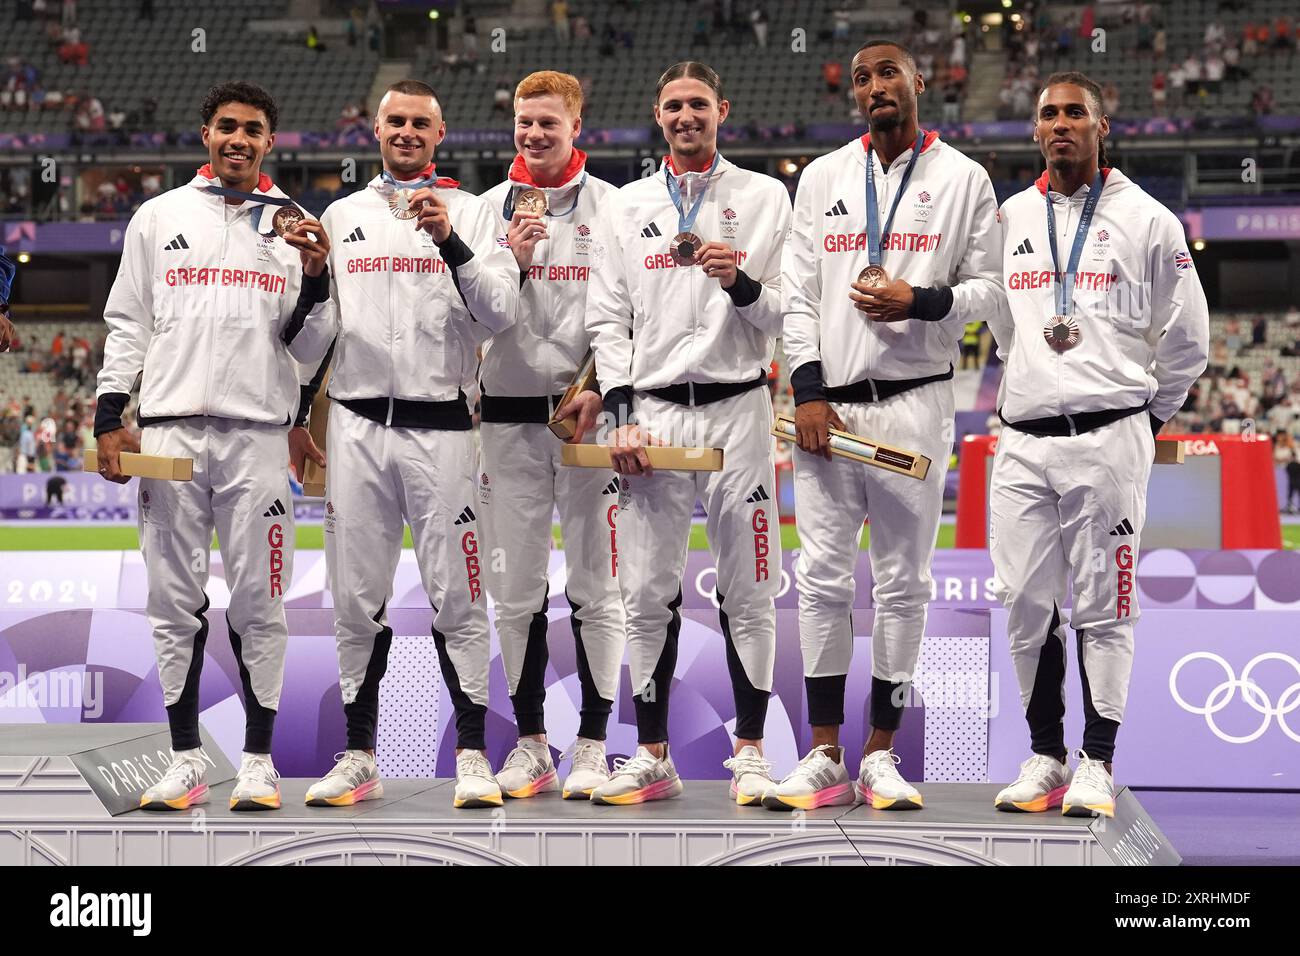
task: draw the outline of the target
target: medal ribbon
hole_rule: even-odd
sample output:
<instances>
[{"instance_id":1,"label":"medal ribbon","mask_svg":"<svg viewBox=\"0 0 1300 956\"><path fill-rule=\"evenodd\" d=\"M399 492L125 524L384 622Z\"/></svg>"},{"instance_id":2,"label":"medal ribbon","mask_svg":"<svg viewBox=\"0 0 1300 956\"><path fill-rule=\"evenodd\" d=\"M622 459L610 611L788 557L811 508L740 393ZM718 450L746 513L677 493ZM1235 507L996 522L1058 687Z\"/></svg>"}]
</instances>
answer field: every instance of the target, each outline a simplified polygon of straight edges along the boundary
<instances>
[{"instance_id":1,"label":"medal ribbon","mask_svg":"<svg viewBox=\"0 0 1300 956\"><path fill-rule=\"evenodd\" d=\"M926 133L918 128L918 135L913 147L912 154L895 195L883 229L879 228L879 211L874 179L874 164L870 149L866 158L866 183L867 237L869 264L880 267L882 259L882 240L889 231L895 214L922 150Z\"/></svg>"},{"instance_id":2,"label":"medal ribbon","mask_svg":"<svg viewBox=\"0 0 1300 956\"><path fill-rule=\"evenodd\" d=\"M1060 269L1056 236L1055 220L1050 185L1045 192L1049 243L1054 269L1054 291L1057 315L1070 317L1073 307L1073 294L1076 275L1090 223L1105 183L1100 169L1084 204L1076 230L1065 274Z\"/></svg>"},{"instance_id":3,"label":"medal ribbon","mask_svg":"<svg viewBox=\"0 0 1300 956\"><path fill-rule=\"evenodd\" d=\"M670 162L665 161L665 171L668 193L673 204L678 213L679 228L678 233L690 233L698 215L720 157L720 153L715 152L715 156L703 181L703 186L697 199L688 213L683 212L681 193L676 177L672 172Z\"/></svg>"}]
</instances>

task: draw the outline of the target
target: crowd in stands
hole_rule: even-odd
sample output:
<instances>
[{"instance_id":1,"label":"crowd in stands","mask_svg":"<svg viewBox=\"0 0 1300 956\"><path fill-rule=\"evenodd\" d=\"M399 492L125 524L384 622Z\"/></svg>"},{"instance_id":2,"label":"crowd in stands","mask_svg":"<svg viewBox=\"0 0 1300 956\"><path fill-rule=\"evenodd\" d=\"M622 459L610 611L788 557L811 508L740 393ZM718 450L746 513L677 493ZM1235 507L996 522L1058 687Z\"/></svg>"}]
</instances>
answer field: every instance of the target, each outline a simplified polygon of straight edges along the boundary
<instances>
[{"instance_id":1,"label":"crowd in stands","mask_svg":"<svg viewBox=\"0 0 1300 956\"><path fill-rule=\"evenodd\" d=\"M19 376L5 381L18 382L17 387L0 388L0 472L80 471L84 449L93 447L94 402L93 393L96 374L102 362L103 336L95 343L81 333L56 332L46 346L37 335L23 335L24 323L16 323L18 337L3 360L17 365ZM51 384L54 392L48 401L33 400L32 395L49 395ZM30 376L31 385L43 387L24 387L23 378Z\"/></svg>"}]
</instances>

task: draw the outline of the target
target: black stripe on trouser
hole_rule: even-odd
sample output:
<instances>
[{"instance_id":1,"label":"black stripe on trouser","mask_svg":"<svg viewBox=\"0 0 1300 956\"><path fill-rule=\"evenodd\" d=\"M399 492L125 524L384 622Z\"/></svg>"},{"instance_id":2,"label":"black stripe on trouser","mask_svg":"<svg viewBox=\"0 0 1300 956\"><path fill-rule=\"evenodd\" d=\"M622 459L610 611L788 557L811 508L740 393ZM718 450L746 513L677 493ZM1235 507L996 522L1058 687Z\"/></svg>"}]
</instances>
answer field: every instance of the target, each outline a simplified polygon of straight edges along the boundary
<instances>
[{"instance_id":1,"label":"black stripe on trouser","mask_svg":"<svg viewBox=\"0 0 1300 956\"><path fill-rule=\"evenodd\" d=\"M808 719L810 726L838 726L844 723L844 708L846 681L847 675L830 675L813 677L805 676L805 686L808 705ZM852 641L852 615L850 610L849 617L849 634Z\"/></svg>"},{"instance_id":2,"label":"black stripe on trouser","mask_svg":"<svg viewBox=\"0 0 1300 956\"><path fill-rule=\"evenodd\" d=\"M545 700L545 673L549 658L547 639L548 626L547 611L549 600L544 586L541 607L533 613L529 626L521 675L514 694L510 696L516 719L517 729L520 736L545 734L544 704Z\"/></svg>"},{"instance_id":3,"label":"black stripe on trouser","mask_svg":"<svg viewBox=\"0 0 1300 956\"><path fill-rule=\"evenodd\" d=\"M1094 705L1084 658L1085 650L1084 630L1076 631L1078 654L1078 662L1082 685L1083 704L1085 719L1082 748L1089 758L1109 763L1113 758L1119 722L1100 716Z\"/></svg>"},{"instance_id":4,"label":"black stripe on trouser","mask_svg":"<svg viewBox=\"0 0 1300 956\"><path fill-rule=\"evenodd\" d=\"M725 642L727 662L731 680L736 714L734 737L743 740L762 740L770 692L760 690L754 687L736 650L731 633L728 616L725 611L725 597L718 592L719 616Z\"/></svg>"},{"instance_id":5,"label":"black stripe on trouser","mask_svg":"<svg viewBox=\"0 0 1300 956\"><path fill-rule=\"evenodd\" d=\"M895 683L872 676L869 712L870 725L874 729L896 731L900 727L904 710L904 703L912 682Z\"/></svg>"},{"instance_id":6,"label":"black stripe on trouser","mask_svg":"<svg viewBox=\"0 0 1300 956\"><path fill-rule=\"evenodd\" d=\"M669 603L670 619L666 628L664 645L648 686L643 688L633 687L633 696L638 732L638 742L643 744L664 742L668 741L668 712L670 687L676 667L681 619L679 611L682 600L682 592L680 586L676 597Z\"/></svg>"},{"instance_id":7,"label":"black stripe on trouser","mask_svg":"<svg viewBox=\"0 0 1300 956\"><path fill-rule=\"evenodd\" d=\"M457 748L463 750L486 750L485 736L486 706L473 702L461 688L459 678L446 647L446 637L432 625L431 632L438 654L442 675L451 697L455 715L457 735ZM433 611L436 619L439 610L435 607Z\"/></svg>"},{"instance_id":8,"label":"black stripe on trouser","mask_svg":"<svg viewBox=\"0 0 1300 956\"><path fill-rule=\"evenodd\" d=\"M581 634L581 623L579 616L582 606L573 601L565 591L571 607L571 625L575 641L577 669L581 690L580 723L577 736L593 740L606 740L608 719L612 711L613 701L602 697L596 687Z\"/></svg>"},{"instance_id":9,"label":"black stripe on trouser","mask_svg":"<svg viewBox=\"0 0 1300 956\"><path fill-rule=\"evenodd\" d=\"M166 707L170 732L172 750L177 751L197 749L201 746L199 726L199 687L204 651L209 628L206 613L211 604L205 592L203 606L193 614L198 621L198 627L193 639L191 661L181 694L175 703Z\"/></svg>"},{"instance_id":10,"label":"black stripe on trouser","mask_svg":"<svg viewBox=\"0 0 1300 956\"><path fill-rule=\"evenodd\" d=\"M352 703L344 705L347 727L347 749L374 751L376 745L380 682L385 674L393 633L389 625L382 625L376 635L363 679ZM386 609L386 601L372 618L379 625Z\"/></svg>"},{"instance_id":11,"label":"black stripe on trouser","mask_svg":"<svg viewBox=\"0 0 1300 956\"><path fill-rule=\"evenodd\" d=\"M227 614L226 620L231 644L238 664L243 692L246 716L246 727L244 751L248 753L270 754L276 711L263 707L258 700L252 688L249 671L244 662L242 655L242 638L231 625Z\"/></svg>"},{"instance_id":12,"label":"black stripe on trouser","mask_svg":"<svg viewBox=\"0 0 1300 956\"><path fill-rule=\"evenodd\" d=\"M1066 757L1063 720L1065 708L1063 688L1066 670L1064 642L1055 636L1060 623L1060 609L1054 604L1053 615L1040 654L1026 715L1030 731L1032 752L1060 760Z\"/></svg>"}]
</instances>

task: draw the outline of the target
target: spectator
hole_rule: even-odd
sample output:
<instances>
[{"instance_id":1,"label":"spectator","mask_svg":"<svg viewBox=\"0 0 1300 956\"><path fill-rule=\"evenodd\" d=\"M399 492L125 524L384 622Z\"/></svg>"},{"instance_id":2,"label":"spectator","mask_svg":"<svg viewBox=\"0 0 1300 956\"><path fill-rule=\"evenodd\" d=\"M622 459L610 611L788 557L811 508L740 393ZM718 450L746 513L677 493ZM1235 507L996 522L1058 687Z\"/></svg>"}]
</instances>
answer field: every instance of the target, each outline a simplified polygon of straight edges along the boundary
<instances>
[{"instance_id":1,"label":"spectator","mask_svg":"<svg viewBox=\"0 0 1300 956\"><path fill-rule=\"evenodd\" d=\"M33 470L37 459L37 450L35 430L33 417L29 414L24 418L19 440L18 453L15 470L19 473L27 473Z\"/></svg>"},{"instance_id":2,"label":"spectator","mask_svg":"<svg viewBox=\"0 0 1300 956\"><path fill-rule=\"evenodd\" d=\"M843 73L843 65L837 58L823 62L822 73L826 86L827 94L837 95L841 92Z\"/></svg>"},{"instance_id":3,"label":"spectator","mask_svg":"<svg viewBox=\"0 0 1300 956\"><path fill-rule=\"evenodd\" d=\"M1189 98L1196 97L1200 94L1203 69L1201 59L1194 54L1189 54L1183 65L1183 71L1186 81L1186 94Z\"/></svg>"},{"instance_id":4,"label":"spectator","mask_svg":"<svg viewBox=\"0 0 1300 956\"><path fill-rule=\"evenodd\" d=\"M765 8L759 3L751 13L751 24L757 44L761 50L767 47L768 24L768 17Z\"/></svg>"},{"instance_id":5,"label":"spectator","mask_svg":"<svg viewBox=\"0 0 1300 956\"><path fill-rule=\"evenodd\" d=\"M983 325L983 321L973 321L965 323L961 344L961 354L960 367L963 371L969 367L975 369L979 369L980 345Z\"/></svg>"},{"instance_id":6,"label":"spectator","mask_svg":"<svg viewBox=\"0 0 1300 956\"><path fill-rule=\"evenodd\" d=\"M66 479L56 475L47 480L46 487L45 503L47 507L52 507L56 504L63 506L63 494L67 483ZM56 457L56 470L62 472L71 471L66 453Z\"/></svg>"},{"instance_id":7,"label":"spectator","mask_svg":"<svg viewBox=\"0 0 1300 956\"><path fill-rule=\"evenodd\" d=\"M1143 21L1138 24L1137 31L1136 50L1139 54L1152 52L1154 33L1153 28L1148 19Z\"/></svg>"},{"instance_id":8,"label":"spectator","mask_svg":"<svg viewBox=\"0 0 1300 956\"><path fill-rule=\"evenodd\" d=\"M1226 31L1224 27L1220 22L1212 20L1206 25L1203 42L1207 51L1214 51L1222 48L1226 40Z\"/></svg>"},{"instance_id":9,"label":"spectator","mask_svg":"<svg viewBox=\"0 0 1300 956\"><path fill-rule=\"evenodd\" d=\"M966 63L966 42L963 35L959 34L953 38L949 57L950 65L954 67L960 66L964 67Z\"/></svg>"},{"instance_id":10,"label":"spectator","mask_svg":"<svg viewBox=\"0 0 1300 956\"><path fill-rule=\"evenodd\" d=\"M317 53L324 53L327 47L321 41L317 29L314 25L310 25L306 37L306 47L310 50Z\"/></svg>"},{"instance_id":11,"label":"spectator","mask_svg":"<svg viewBox=\"0 0 1300 956\"><path fill-rule=\"evenodd\" d=\"M1118 87L1112 82L1105 84L1102 91L1103 113L1113 121L1119 116L1120 100L1120 93Z\"/></svg>"},{"instance_id":12,"label":"spectator","mask_svg":"<svg viewBox=\"0 0 1300 956\"><path fill-rule=\"evenodd\" d=\"M1205 90L1211 95L1217 96L1220 92L1226 69L1225 61L1219 53L1213 52L1207 58L1205 62Z\"/></svg>"},{"instance_id":13,"label":"spectator","mask_svg":"<svg viewBox=\"0 0 1300 956\"><path fill-rule=\"evenodd\" d=\"M1242 53L1244 57L1253 58L1258 54L1259 48L1257 37L1257 29L1254 23L1247 23L1243 30L1242 41Z\"/></svg>"},{"instance_id":14,"label":"spectator","mask_svg":"<svg viewBox=\"0 0 1300 956\"><path fill-rule=\"evenodd\" d=\"M1186 94L1186 76L1181 64L1177 64L1168 72L1168 82L1172 106L1176 109L1180 108L1185 104Z\"/></svg>"},{"instance_id":15,"label":"spectator","mask_svg":"<svg viewBox=\"0 0 1300 956\"><path fill-rule=\"evenodd\" d=\"M1295 49L1295 37L1290 18L1283 14L1278 16L1274 24L1273 32L1274 36L1273 45L1275 49L1291 51Z\"/></svg>"},{"instance_id":16,"label":"spectator","mask_svg":"<svg viewBox=\"0 0 1300 956\"><path fill-rule=\"evenodd\" d=\"M592 39L593 33L589 20L585 16L579 15L573 18L572 28L573 36L576 41L584 43Z\"/></svg>"},{"instance_id":17,"label":"spectator","mask_svg":"<svg viewBox=\"0 0 1300 956\"><path fill-rule=\"evenodd\" d=\"M1240 66L1241 56L1240 48L1235 43L1226 47L1223 53L1223 58L1225 66L1225 77L1228 82L1235 82L1250 75Z\"/></svg>"},{"instance_id":18,"label":"spectator","mask_svg":"<svg viewBox=\"0 0 1300 956\"><path fill-rule=\"evenodd\" d=\"M1273 106L1273 95L1271 86L1266 84L1256 87L1252 94L1251 103L1251 109L1256 117L1272 114Z\"/></svg>"},{"instance_id":19,"label":"spectator","mask_svg":"<svg viewBox=\"0 0 1300 956\"><path fill-rule=\"evenodd\" d=\"M1166 78L1164 72L1158 71L1153 75L1151 89L1152 111L1154 116L1161 117L1165 116L1167 99Z\"/></svg>"},{"instance_id":20,"label":"spectator","mask_svg":"<svg viewBox=\"0 0 1300 956\"><path fill-rule=\"evenodd\" d=\"M1266 345L1267 341L1267 321L1265 317L1261 315L1256 318L1252 324L1252 339L1251 343L1252 347L1262 347Z\"/></svg>"},{"instance_id":21,"label":"spectator","mask_svg":"<svg viewBox=\"0 0 1300 956\"><path fill-rule=\"evenodd\" d=\"M82 40L79 28L73 27L64 31L63 41L58 50L60 61L66 65L88 66L89 46Z\"/></svg>"},{"instance_id":22,"label":"spectator","mask_svg":"<svg viewBox=\"0 0 1300 956\"><path fill-rule=\"evenodd\" d=\"M567 0L556 0L551 5L551 16L556 39L564 43L568 43L570 39L570 26Z\"/></svg>"},{"instance_id":23,"label":"spectator","mask_svg":"<svg viewBox=\"0 0 1300 956\"><path fill-rule=\"evenodd\" d=\"M1156 59L1161 60L1165 58L1167 47L1167 33L1164 26L1157 28L1154 35L1152 47L1153 53Z\"/></svg>"},{"instance_id":24,"label":"spectator","mask_svg":"<svg viewBox=\"0 0 1300 956\"><path fill-rule=\"evenodd\" d=\"M466 55L473 59L477 58L478 50L478 40L476 20L473 16L467 15L463 18L462 39L462 48Z\"/></svg>"},{"instance_id":25,"label":"spectator","mask_svg":"<svg viewBox=\"0 0 1300 956\"><path fill-rule=\"evenodd\" d=\"M1300 504L1300 450L1294 437L1287 431L1278 431L1274 437L1274 447L1275 461L1284 468L1287 480L1287 487L1284 503L1286 514L1297 515Z\"/></svg>"},{"instance_id":26,"label":"spectator","mask_svg":"<svg viewBox=\"0 0 1300 956\"><path fill-rule=\"evenodd\" d=\"M493 111L497 113L508 114L512 112L512 93L509 83L503 79L498 79L494 92Z\"/></svg>"},{"instance_id":27,"label":"spectator","mask_svg":"<svg viewBox=\"0 0 1300 956\"><path fill-rule=\"evenodd\" d=\"M836 41L843 41L849 39L850 33L850 14L848 10L842 9L838 9L833 12L833 39Z\"/></svg>"},{"instance_id":28,"label":"spectator","mask_svg":"<svg viewBox=\"0 0 1300 956\"><path fill-rule=\"evenodd\" d=\"M960 88L955 84L948 84L943 90L943 109L942 114L943 122L947 124L956 124L960 122Z\"/></svg>"}]
</instances>

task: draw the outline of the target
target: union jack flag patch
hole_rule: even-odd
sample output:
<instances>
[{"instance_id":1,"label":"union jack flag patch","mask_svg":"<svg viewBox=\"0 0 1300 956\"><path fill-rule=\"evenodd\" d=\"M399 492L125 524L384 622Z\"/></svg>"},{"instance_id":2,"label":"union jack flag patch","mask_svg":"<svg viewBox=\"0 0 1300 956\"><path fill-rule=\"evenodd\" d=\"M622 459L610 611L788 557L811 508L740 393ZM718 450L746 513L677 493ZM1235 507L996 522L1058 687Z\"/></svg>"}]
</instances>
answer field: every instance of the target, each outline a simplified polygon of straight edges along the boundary
<instances>
[{"instance_id":1,"label":"union jack flag patch","mask_svg":"<svg viewBox=\"0 0 1300 956\"><path fill-rule=\"evenodd\" d=\"M1185 271L1193 267L1193 261L1186 251L1178 251L1174 257L1174 264L1177 270L1181 271Z\"/></svg>"}]
</instances>

